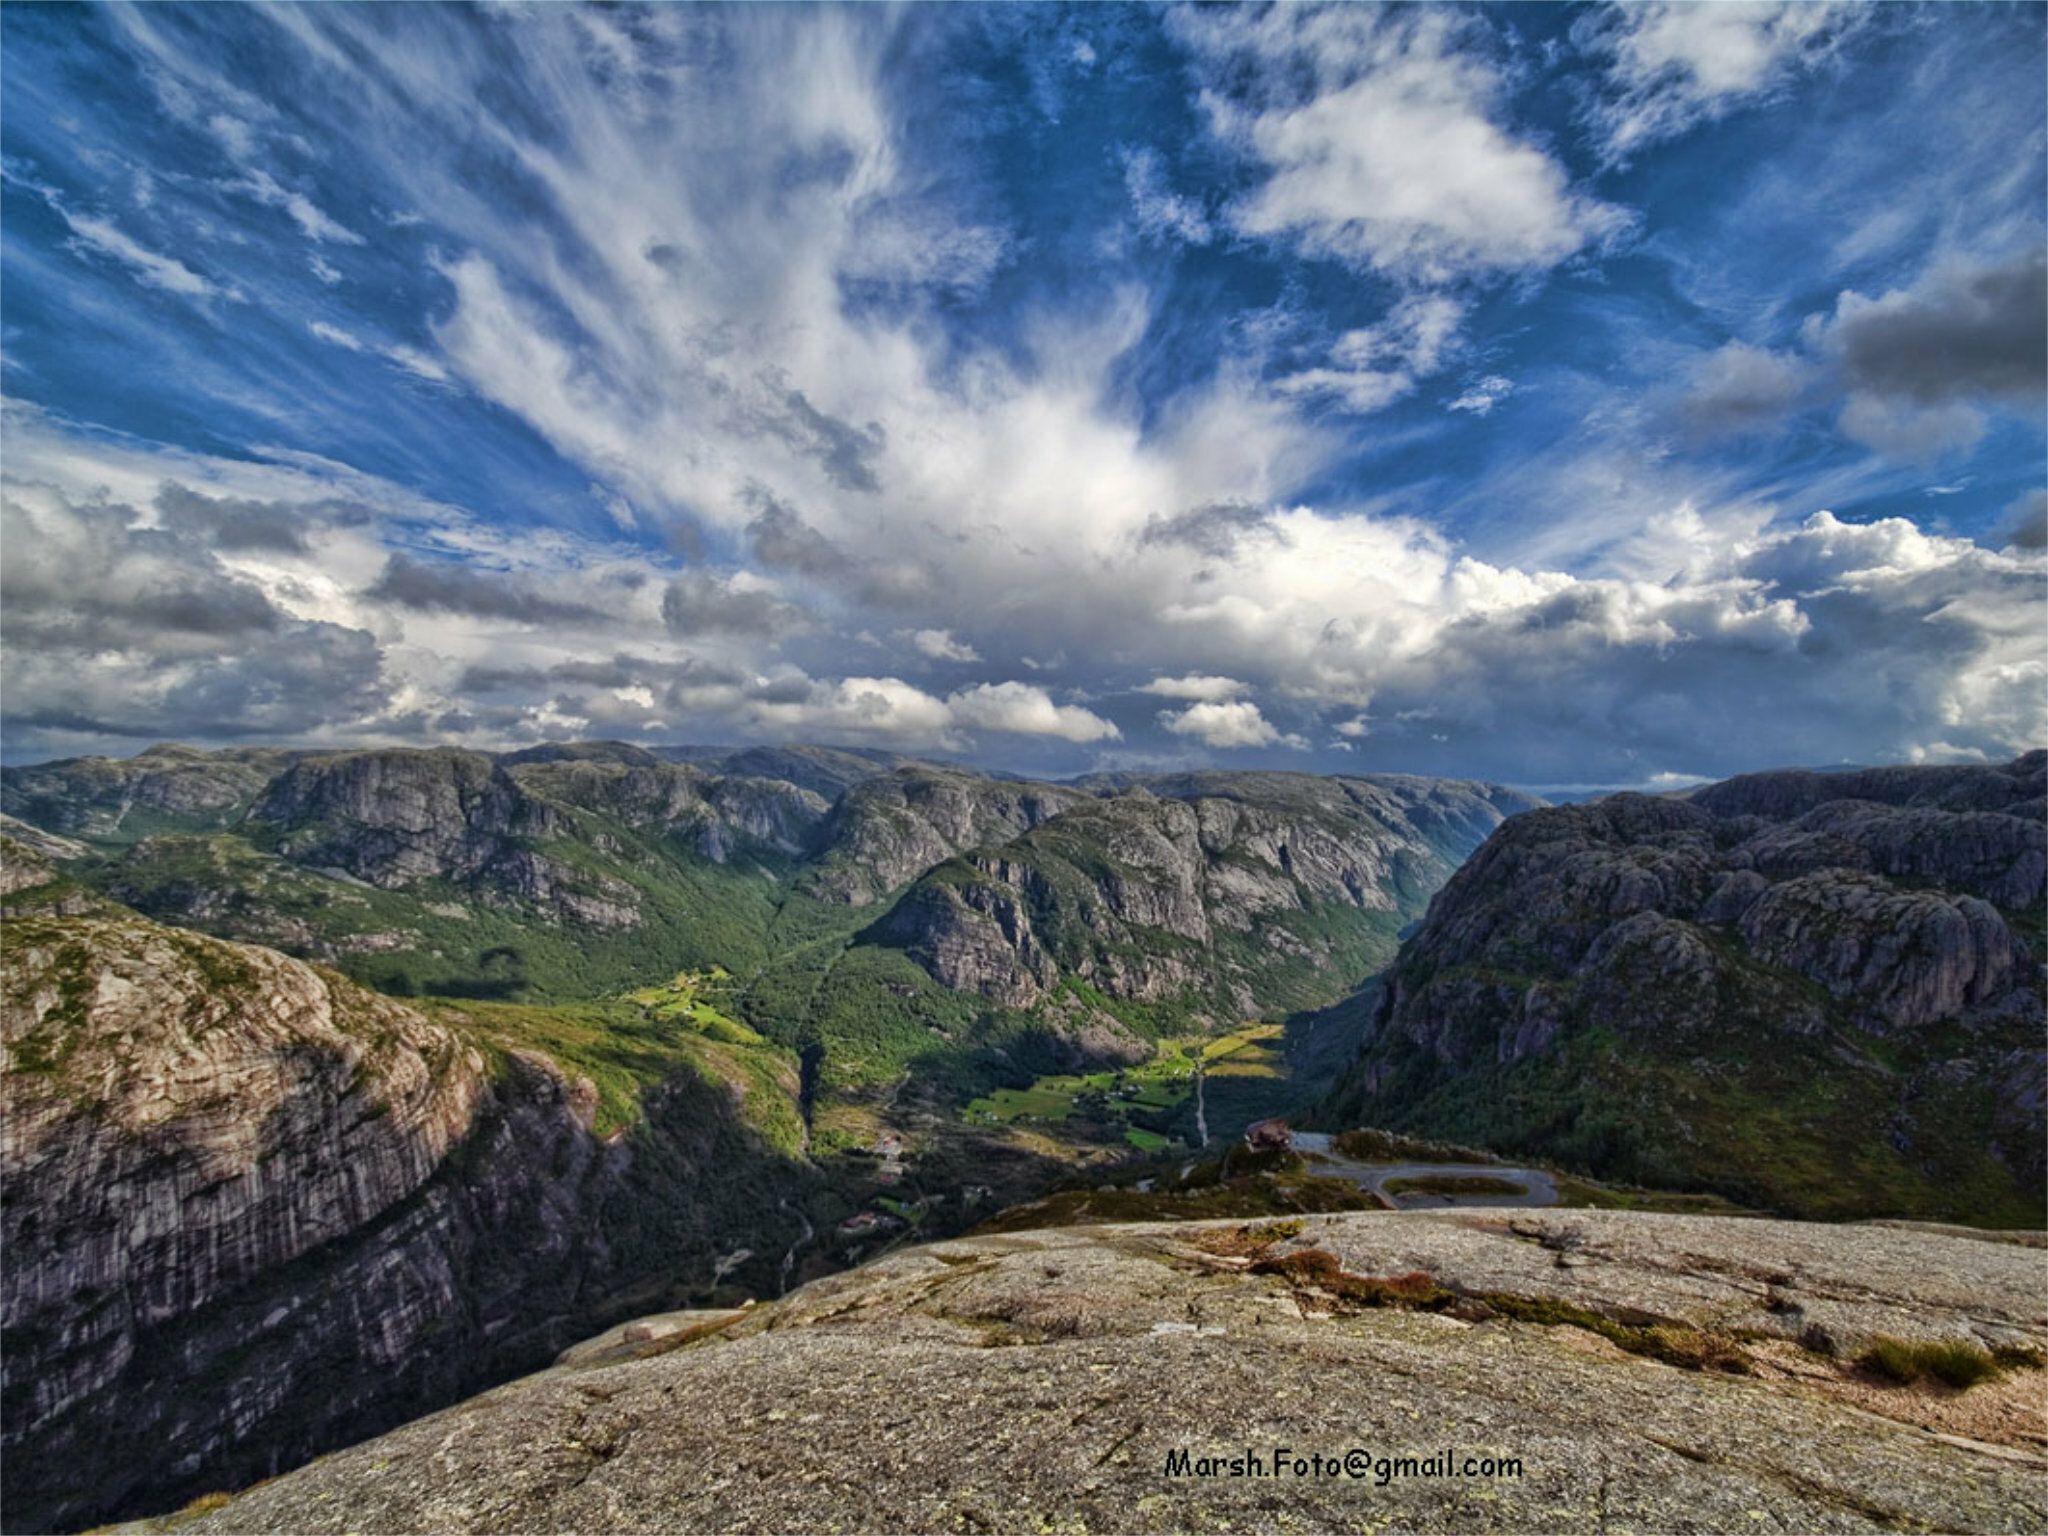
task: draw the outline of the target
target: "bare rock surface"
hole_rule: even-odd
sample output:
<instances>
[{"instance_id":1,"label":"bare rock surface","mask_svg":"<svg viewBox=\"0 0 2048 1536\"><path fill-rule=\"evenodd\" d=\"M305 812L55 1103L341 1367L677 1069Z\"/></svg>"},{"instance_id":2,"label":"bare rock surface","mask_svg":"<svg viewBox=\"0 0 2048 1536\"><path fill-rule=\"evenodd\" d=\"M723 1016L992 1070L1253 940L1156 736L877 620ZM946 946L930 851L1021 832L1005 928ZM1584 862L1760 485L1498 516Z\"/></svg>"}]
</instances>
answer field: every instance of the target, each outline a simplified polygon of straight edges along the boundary
<instances>
[{"instance_id":1,"label":"bare rock surface","mask_svg":"<svg viewBox=\"0 0 2048 1536\"><path fill-rule=\"evenodd\" d=\"M1850 1403L1783 1369L1742 1376L1681 1368L1620 1350L1588 1327L1512 1319L1480 1298L1546 1298L1639 1327L1710 1329L1764 1357L1815 1320L1846 1336L2048 1342L2047 1259L2039 1249L1929 1231L1602 1212L1329 1215L1271 1227L1210 1223L1062 1229L953 1240L816 1284L625 1363L544 1371L251 1490L181 1528L196 1531L1121 1531L1922 1529L2020 1532L2048 1523L2038 1370L2019 1372L2007 1395L2036 1405L1999 1444L1919 1427L1929 1389L1869 1387ZM1423 1271L1462 1299L1450 1312L1356 1306L1287 1270L1286 1257L1314 1250L1357 1277ZM1284 1449L1281 1475L1236 1475L1201 1458L1260 1457L1268 1474ZM1519 1459L1519 1476L1489 1475L1466 1458ZM1342 1467L1353 1450L1364 1476L1311 1471L1311 1454ZM1804 1353L1814 1379L1850 1368Z\"/></svg>"}]
</instances>

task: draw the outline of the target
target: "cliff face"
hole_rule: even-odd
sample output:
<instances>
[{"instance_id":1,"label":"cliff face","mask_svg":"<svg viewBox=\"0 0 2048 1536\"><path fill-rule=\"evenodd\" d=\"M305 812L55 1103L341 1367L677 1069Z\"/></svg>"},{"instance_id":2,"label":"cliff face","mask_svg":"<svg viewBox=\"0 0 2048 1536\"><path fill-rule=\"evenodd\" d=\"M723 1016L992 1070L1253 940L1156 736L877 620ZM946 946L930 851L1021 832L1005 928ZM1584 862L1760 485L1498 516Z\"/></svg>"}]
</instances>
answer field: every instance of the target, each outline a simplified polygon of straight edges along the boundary
<instances>
[{"instance_id":1,"label":"cliff face","mask_svg":"<svg viewBox=\"0 0 2048 1536\"><path fill-rule=\"evenodd\" d=\"M2037 1210L2045 1139L2040 1112L2046 753L2033 753L2005 767L1752 775L1671 800L1628 795L1535 813L1504 826L1444 888L1383 988L1372 1040L1329 1113L1567 1156L1624 1176L1714 1184L1746 1197L1824 1211L1857 1189L1870 1205L1972 1216Z\"/></svg>"},{"instance_id":2,"label":"cliff face","mask_svg":"<svg viewBox=\"0 0 2048 1536\"><path fill-rule=\"evenodd\" d=\"M876 937L903 948L944 985L1016 1007L1030 1006L1067 976L1115 999L1150 1003L1196 993L1225 1017L1320 1000L1315 987L1363 975L1391 953L1393 935L1473 844L1505 815L1537 803L1505 791L1434 781L1327 780L1284 774L1212 774L1119 785L1114 797L1077 800L1021 837L958 858L921 878L875 929Z\"/></svg>"},{"instance_id":3,"label":"cliff face","mask_svg":"<svg viewBox=\"0 0 2048 1536\"><path fill-rule=\"evenodd\" d=\"M176 745L160 745L126 760L86 758L11 769L0 775L0 809L50 830L119 842L165 830L200 831L231 825L298 754L278 749L246 748L207 752Z\"/></svg>"},{"instance_id":4,"label":"cliff face","mask_svg":"<svg viewBox=\"0 0 2048 1536\"><path fill-rule=\"evenodd\" d=\"M11 920L5 932L5 1126L0 1128L0 1212L4 1212L5 1500L11 1529L64 1527L263 1476L540 1362L594 1323L608 1289L708 1264L712 1241L744 1236L749 1223L729 1211L720 1233L700 1232L689 1192L715 1156L738 1184L759 1148L729 1128L736 1110L724 1088L684 1083L651 1101L649 1134L612 1147L589 1133L597 1092L535 1053L512 1050L491 1067L477 1042L400 1004L280 955L125 918ZM664 1252L615 1263L614 1239L637 1226L636 1209L668 1233Z\"/></svg>"},{"instance_id":5,"label":"cliff face","mask_svg":"<svg viewBox=\"0 0 2048 1536\"><path fill-rule=\"evenodd\" d=\"M820 865L805 881L806 892L822 900L856 906L869 905L926 870L963 850L1004 842L1091 798L1086 792L1048 784L1017 784L930 765L915 765L866 780L847 789L818 833Z\"/></svg>"}]
</instances>

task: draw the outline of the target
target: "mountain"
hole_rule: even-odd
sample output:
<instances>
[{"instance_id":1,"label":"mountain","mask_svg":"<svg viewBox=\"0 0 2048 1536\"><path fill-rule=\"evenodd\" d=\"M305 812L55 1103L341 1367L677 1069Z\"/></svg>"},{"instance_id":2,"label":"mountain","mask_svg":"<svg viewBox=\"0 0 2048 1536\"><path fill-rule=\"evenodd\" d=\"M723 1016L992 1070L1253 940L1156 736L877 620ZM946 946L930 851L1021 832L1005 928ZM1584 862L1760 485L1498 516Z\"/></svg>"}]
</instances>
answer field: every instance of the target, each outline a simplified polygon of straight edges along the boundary
<instances>
[{"instance_id":1,"label":"mountain","mask_svg":"<svg viewBox=\"0 0 2048 1536\"><path fill-rule=\"evenodd\" d=\"M2048 1484L2037 1453L2044 1312L2039 1250L1956 1233L1630 1213L1444 1211L1018 1231L909 1250L752 1310L649 1320L577 1351L562 1365L240 1493L196 1504L180 1532L780 1531L1566 1529L2017 1530L2048 1523ZM1867 1352L2001 1375L1967 1390L1898 1384L1857 1362Z\"/></svg>"},{"instance_id":2,"label":"mountain","mask_svg":"<svg viewBox=\"0 0 2048 1536\"><path fill-rule=\"evenodd\" d=\"M1833 1216L1884 1212L2016 1225L2041 1221L2048 1062L2042 1039L2048 753L2034 752L2004 766L1752 774L1669 799L1627 795L1533 812L1504 824L1441 891L1384 983L1363 1055L1323 1109L1331 1124L1373 1123L1560 1161L1647 1184L1710 1189L1775 1210Z\"/></svg>"},{"instance_id":3,"label":"mountain","mask_svg":"<svg viewBox=\"0 0 2048 1536\"><path fill-rule=\"evenodd\" d=\"M1392 954L1392 937L1499 818L1536 803L1504 789L1407 778L1327 780L1292 774L1188 774L1047 785L876 754L807 747L690 753L598 741L494 755L453 750L205 753L163 746L124 763L92 758L0 771L0 807L23 824L73 840L62 871L71 883L153 918L320 961L386 994L555 1002L612 995L687 971L722 969L741 979L734 1007L748 1026L811 1058L828 1092L866 1091L904 1076L954 1099L1034 1071L1147 1054L1152 1038L1332 1002ZM1026 911L1040 903L1040 928L1003 937L982 906Z\"/></svg>"},{"instance_id":4,"label":"mountain","mask_svg":"<svg viewBox=\"0 0 2048 1536\"><path fill-rule=\"evenodd\" d=\"M966 1127L957 1112L973 1095L1077 1064L1147 1062L1157 1042L1337 998L1376 964L1464 850L1525 799L1476 786L1227 774L1080 788L804 747L683 762L621 743L576 743L496 755L453 750L151 752L0 771L6 1126L7 1509L34 1524L74 1524L268 1473L540 1363L575 1334L637 1309L759 1294L860 1259L887 1230L957 1231L994 1203L1038 1194L1072 1156L1125 1156L1130 1143L1068 1154L1056 1138ZM987 964L1037 979L1008 992L958 957L985 904L1008 900L1035 925L995 936ZM111 1445L121 1476L85 1473Z\"/></svg>"},{"instance_id":5,"label":"mountain","mask_svg":"<svg viewBox=\"0 0 2048 1536\"><path fill-rule=\"evenodd\" d=\"M930 869L877 928L877 937L906 949L942 984L1018 1006L1029 1005L1070 979L1114 1000L1146 1004L1187 997L1220 1023L1324 1001L1330 975L1365 976L1391 953L1391 938L1500 818L1536 804L1508 790L1441 781L1323 779L1276 773L1209 773L1128 782L1112 797L1077 801L1016 838Z\"/></svg>"},{"instance_id":6,"label":"mountain","mask_svg":"<svg viewBox=\"0 0 2048 1536\"><path fill-rule=\"evenodd\" d=\"M774 1051L685 1035L636 1039L640 1078L630 1099L615 1094L619 1051L585 1051L603 1089L562 1046L578 1021L512 1010L424 1012L273 952L161 926L129 915L8 921L0 1009L7 1110L0 1136L0 1212L4 1212L5 1502L10 1530L70 1528L127 1508L259 1477L546 1360L608 1311L645 1304L660 1276L711 1276L719 1256L750 1247L763 1255L752 1282L772 1285L771 1253L798 1237L802 1217L779 1207L819 1183L803 1160L795 1064ZM615 1037L633 1038L632 1019L610 1020Z\"/></svg>"}]
</instances>

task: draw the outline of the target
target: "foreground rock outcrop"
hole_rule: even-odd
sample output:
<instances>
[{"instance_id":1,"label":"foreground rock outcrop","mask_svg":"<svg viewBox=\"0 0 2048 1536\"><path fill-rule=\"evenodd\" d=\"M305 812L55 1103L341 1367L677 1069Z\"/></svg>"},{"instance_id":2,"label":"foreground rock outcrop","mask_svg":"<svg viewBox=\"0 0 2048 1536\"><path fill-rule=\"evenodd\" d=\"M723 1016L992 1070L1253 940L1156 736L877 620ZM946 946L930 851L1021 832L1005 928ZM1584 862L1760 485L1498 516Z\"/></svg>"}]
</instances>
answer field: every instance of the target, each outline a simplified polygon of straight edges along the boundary
<instances>
[{"instance_id":1,"label":"foreground rock outcrop","mask_svg":"<svg viewBox=\"0 0 2048 1536\"><path fill-rule=\"evenodd\" d=\"M1435 1530L2039 1529L2048 1517L2041 1371L2019 1362L2048 1341L2043 1249L1942 1232L1601 1212L1421 1213L1312 1216L1295 1222L1074 1228L955 1240L809 1285L781 1303L675 1330L645 1329L644 1358L615 1364L624 1342L483 1396L240 1495L179 1529L196 1532L487 1531ZM1887 1385L1847 1359L1877 1336L2004 1348L2012 1373L1969 1391ZM1389 1277L1426 1304L1366 1305L1367 1277ZM1229 1458L1255 1456L1269 1473L1286 1450L1283 1475L1232 1475ZM1360 1476L1312 1471L1357 1451Z\"/></svg>"},{"instance_id":2,"label":"foreground rock outcrop","mask_svg":"<svg viewBox=\"0 0 2048 1536\"><path fill-rule=\"evenodd\" d=\"M1703 1186L1779 1210L1829 1215L1885 1212L1985 1222L2039 1221L2048 1144L2043 1039L2044 882L2048 881L2048 752L2000 766L1749 775L1675 799L1630 795L1542 810L1504 825L1441 891L1382 988L1372 1032L1357 1066L1326 1109L1332 1124L1372 1123L1575 1163L1593 1172L1650 1184Z\"/></svg>"},{"instance_id":3,"label":"foreground rock outcrop","mask_svg":"<svg viewBox=\"0 0 2048 1536\"><path fill-rule=\"evenodd\" d=\"M177 1494L261 1477L541 1362L601 1318L613 1289L712 1269L712 1242L748 1232L747 1220L692 1194L710 1164L741 1192L764 1158L740 1125L739 1090L684 1078L646 1097L643 1134L619 1145L591 1133L597 1091L540 1054L491 1042L275 952L216 940L127 916L8 920L0 1008L5 1116L0 1126L0 1322L4 1322L4 1510L8 1530L71 1528Z\"/></svg>"}]
</instances>

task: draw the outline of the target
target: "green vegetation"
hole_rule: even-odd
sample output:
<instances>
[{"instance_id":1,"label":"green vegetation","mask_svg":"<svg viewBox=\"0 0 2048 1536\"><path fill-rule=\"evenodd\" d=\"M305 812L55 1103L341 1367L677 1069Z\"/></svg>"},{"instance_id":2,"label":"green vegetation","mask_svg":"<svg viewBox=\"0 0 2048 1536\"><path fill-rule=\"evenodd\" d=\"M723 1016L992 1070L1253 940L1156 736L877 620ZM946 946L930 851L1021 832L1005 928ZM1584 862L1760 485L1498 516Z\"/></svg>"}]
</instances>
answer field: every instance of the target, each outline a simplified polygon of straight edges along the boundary
<instances>
[{"instance_id":1,"label":"green vegetation","mask_svg":"<svg viewBox=\"0 0 2048 1536\"><path fill-rule=\"evenodd\" d=\"M1333 1149L1342 1156L1364 1162L1409 1162L1486 1164L1500 1162L1499 1158L1490 1153L1450 1143L1396 1134L1373 1128L1355 1128L1335 1134L1332 1141Z\"/></svg>"},{"instance_id":2,"label":"green vegetation","mask_svg":"<svg viewBox=\"0 0 2048 1536\"><path fill-rule=\"evenodd\" d=\"M1954 1340L1910 1342L1881 1335L1858 1358L1859 1364L1899 1384L1910 1384L1930 1377L1960 1391L1995 1378L2012 1369L2025 1367L2040 1368L2043 1357L2036 1351L2013 1347L1991 1352L1970 1341Z\"/></svg>"},{"instance_id":3,"label":"green vegetation","mask_svg":"<svg viewBox=\"0 0 2048 1536\"><path fill-rule=\"evenodd\" d=\"M684 1024L712 1040L738 1045L764 1045L766 1037L725 1015L712 999L730 995L732 978L722 967L715 967L708 973L680 972L668 983L627 993L625 999L659 1022Z\"/></svg>"},{"instance_id":4,"label":"green vegetation","mask_svg":"<svg viewBox=\"0 0 2048 1536\"><path fill-rule=\"evenodd\" d=\"M2042 1193L2021 1189L1994 1153L1993 1102L1976 1084L1938 1070L1961 1047L1932 1029L1882 1042L1888 1062L1867 1065L1874 1037L1840 1021L1810 1036L1785 1029L1767 1003L1771 993L1755 962L1734 964L1745 1003L1720 1011L1710 1057L1691 1033L1644 1027L1626 1037L1592 1024L1567 1029L1548 1053L1505 1065L1458 1042L1493 1038L1488 1001L1533 979L1442 974L1429 984L1473 1000L1459 1005L1447 1047L1470 1054L1452 1071L1436 1050L1397 1033L1373 1053L1382 1085L1368 1102L1352 1087L1342 1088L1317 1111L1323 1119L1370 1113L1394 1134L1483 1145L1606 1181L1718 1197L1739 1206L1812 1219L1849 1219L1875 1213L1994 1227L2040 1226L2044 1212ZM1990 1025L1972 1041L1978 1055L2038 1046L2037 1029L2020 1022L2001 1037ZM1913 1133L1910 1156L1872 1128L1897 1125L1908 1082Z\"/></svg>"}]
</instances>

